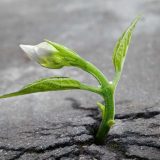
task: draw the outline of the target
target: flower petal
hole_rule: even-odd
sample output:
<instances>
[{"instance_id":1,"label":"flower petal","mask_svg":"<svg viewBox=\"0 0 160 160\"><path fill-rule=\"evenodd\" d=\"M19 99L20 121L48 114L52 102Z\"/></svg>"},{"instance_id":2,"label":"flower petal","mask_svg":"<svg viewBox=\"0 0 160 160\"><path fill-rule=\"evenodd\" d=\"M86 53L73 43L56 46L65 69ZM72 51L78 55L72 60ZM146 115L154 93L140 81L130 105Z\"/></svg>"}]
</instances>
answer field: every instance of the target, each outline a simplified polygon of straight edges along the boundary
<instances>
[{"instance_id":1,"label":"flower petal","mask_svg":"<svg viewBox=\"0 0 160 160\"><path fill-rule=\"evenodd\" d=\"M37 60L37 55L35 50L35 46L29 45L25 45L21 44L19 45L22 50L28 55L28 57L32 59Z\"/></svg>"}]
</instances>

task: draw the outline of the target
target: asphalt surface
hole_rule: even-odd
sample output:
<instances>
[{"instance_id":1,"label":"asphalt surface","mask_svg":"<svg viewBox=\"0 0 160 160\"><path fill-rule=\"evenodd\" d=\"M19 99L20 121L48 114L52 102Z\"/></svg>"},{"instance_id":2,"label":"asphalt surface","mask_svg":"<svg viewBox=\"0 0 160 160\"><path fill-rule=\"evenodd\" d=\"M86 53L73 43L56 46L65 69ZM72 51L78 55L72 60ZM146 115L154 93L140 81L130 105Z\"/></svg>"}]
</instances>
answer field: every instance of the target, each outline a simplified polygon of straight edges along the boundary
<instances>
[{"instance_id":1,"label":"asphalt surface","mask_svg":"<svg viewBox=\"0 0 160 160\"><path fill-rule=\"evenodd\" d=\"M19 44L36 44L42 42L44 38L63 44L77 51L80 55L100 68L107 77L112 81L114 71L111 59L114 46L118 38L129 24L139 13L144 16L138 24L134 33L131 45L129 49L122 76L116 92L116 124L112 129L104 145L100 146L94 144L94 134L100 119L98 110L96 106L96 101L103 101L100 97L95 94L84 91L68 91L44 93L40 93L13 98L0 100L0 160L21 159L21 160L44 159L95 159L124 160L129 159L160 160L160 127L159 123L160 119L160 76L159 72L160 68L160 48L159 44L160 38L160 1L156 0L136 0L132 1L122 0L104 0L100 1L96 0L89 1L81 0L41 0L37 1L21 0L0 0L0 7L0 94L2 94L14 91L31 82L40 78L52 76L70 76L83 82L93 85L97 85L96 80L79 69L73 68L65 68L58 70L50 70L43 68L29 59L19 48Z\"/></svg>"}]
</instances>

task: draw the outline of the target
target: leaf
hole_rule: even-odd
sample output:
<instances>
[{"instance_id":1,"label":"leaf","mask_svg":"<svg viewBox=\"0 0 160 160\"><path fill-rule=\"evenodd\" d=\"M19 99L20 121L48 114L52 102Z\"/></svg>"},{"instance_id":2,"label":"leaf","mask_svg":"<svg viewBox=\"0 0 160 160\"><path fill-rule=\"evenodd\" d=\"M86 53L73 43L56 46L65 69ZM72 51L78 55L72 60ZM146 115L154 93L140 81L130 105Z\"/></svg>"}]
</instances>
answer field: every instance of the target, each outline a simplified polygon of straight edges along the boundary
<instances>
[{"instance_id":1,"label":"leaf","mask_svg":"<svg viewBox=\"0 0 160 160\"><path fill-rule=\"evenodd\" d=\"M0 98L5 98L17 96L28 94L39 92L55 91L62 90L76 89L80 89L81 87L81 83L79 81L66 77L48 77L50 78L45 78L34 82L25 86L20 90L16 92L11 93L0 96Z\"/></svg>"},{"instance_id":2,"label":"leaf","mask_svg":"<svg viewBox=\"0 0 160 160\"><path fill-rule=\"evenodd\" d=\"M134 29L136 25L140 18L141 17L139 17L135 18L135 19L127 29L122 35L117 42L114 49L113 54L112 60L115 68L116 73L117 72L121 72L122 70L126 55L130 42L132 35Z\"/></svg>"},{"instance_id":3,"label":"leaf","mask_svg":"<svg viewBox=\"0 0 160 160\"><path fill-rule=\"evenodd\" d=\"M64 46L54 42L47 40L45 40L46 42L54 47L62 54L66 56L68 55L73 56L78 56L79 58L79 55L77 53L70 49Z\"/></svg>"},{"instance_id":4,"label":"leaf","mask_svg":"<svg viewBox=\"0 0 160 160\"><path fill-rule=\"evenodd\" d=\"M86 69L86 65L88 65L88 62L77 54L76 52L64 46L59 44L45 39L46 42L51 45L59 51L59 53L63 58L64 62L66 62L66 66L73 66L78 67L84 70Z\"/></svg>"},{"instance_id":5,"label":"leaf","mask_svg":"<svg viewBox=\"0 0 160 160\"><path fill-rule=\"evenodd\" d=\"M115 121L113 120L109 120L107 123L108 126L111 127L115 124Z\"/></svg>"},{"instance_id":6,"label":"leaf","mask_svg":"<svg viewBox=\"0 0 160 160\"><path fill-rule=\"evenodd\" d=\"M105 106L99 102L97 102L97 105L101 111L102 117L103 120L104 118L105 110Z\"/></svg>"}]
</instances>

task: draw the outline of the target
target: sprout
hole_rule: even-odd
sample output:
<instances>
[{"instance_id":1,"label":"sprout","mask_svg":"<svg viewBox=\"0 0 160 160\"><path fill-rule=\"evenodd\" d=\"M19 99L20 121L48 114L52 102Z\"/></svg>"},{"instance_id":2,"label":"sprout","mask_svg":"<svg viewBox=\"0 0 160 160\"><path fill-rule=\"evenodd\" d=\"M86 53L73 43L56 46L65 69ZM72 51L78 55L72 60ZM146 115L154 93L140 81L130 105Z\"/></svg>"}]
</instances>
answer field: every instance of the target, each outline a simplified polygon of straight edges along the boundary
<instances>
[{"instance_id":1,"label":"sprout","mask_svg":"<svg viewBox=\"0 0 160 160\"><path fill-rule=\"evenodd\" d=\"M77 55L77 54L65 47L61 45L45 40L48 42L43 42L37 45L31 46L33 45L22 45L21 43L20 47L28 56L28 57L37 62L42 66L48 68L57 69L61 68L65 66L81 66L81 63L78 62L83 60Z\"/></svg>"},{"instance_id":2,"label":"sprout","mask_svg":"<svg viewBox=\"0 0 160 160\"><path fill-rule=\"evenodd\" d=\"M90 91L99 94L104 100L104 105L98 102L96 102L101 112L102 117L102 121L99 127L96 137L96 142L100 143L104 141L105 135L107 135L110 129L115 123L114 119L115 115L115 96L114 98L116 88L121 76L122 71L127 52L130 42L133 31L137 23L140 18L138 16L122 35L119 39L114 49L112 59L114 66L115 71L115 75L113 81L109 81L103 73L96 67L91 63L81 58L78 54L71 50L59 44L46 40L47 41L34 46L28 45L20 45L24 52L26 52L29 57L37 62L44 67L56 69L61 68L65 66L73 66L78 67L91 74L98 80L99 84L98 86L92 86L84 84L78 81L68 77L51 77L42 79L34 82L24 87L20 90L16 92L7 94L0 96L0 98L4 98L18 96L32 93L41 92L64 90L77 89Z\"/></svg>"}]
</instances>

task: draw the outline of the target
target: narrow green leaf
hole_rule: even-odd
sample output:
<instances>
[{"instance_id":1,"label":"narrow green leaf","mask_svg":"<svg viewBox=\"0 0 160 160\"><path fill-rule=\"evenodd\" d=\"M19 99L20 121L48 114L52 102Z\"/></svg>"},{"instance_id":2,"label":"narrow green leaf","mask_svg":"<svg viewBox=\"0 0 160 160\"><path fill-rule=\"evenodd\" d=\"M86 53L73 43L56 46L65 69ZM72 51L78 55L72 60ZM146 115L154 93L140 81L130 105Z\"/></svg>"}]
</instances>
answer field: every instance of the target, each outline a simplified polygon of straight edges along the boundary
<instances>
[{"instance_id":1,"label":"narrow green leaf","mask_svg":"<svg viewBox=\"0 0 160 160\"><path fill-rule=\"evenodd\" d=\"M66 66L75 66L83 69L84 68L85 68L87 63L86 60L85 60L81 57L74 51L64 46L54 42L47 40L45 40L46 42L58 50L60 55L63 57L63 61L64 61Z\"/></svg>"},{"instance_id":2,"label":"narrow green leaf","mask_svg":"<svg viewBox=\"0 0 160 160\"><path fill-rule=\"evenodd\" d=\"M61 54L66 55L79 56L76 52L60 44L50 41L45 39L46 42L56 48Z\"/></svg>"},{"instance_id":3,"label":"narrow green leaf","mask_svg":"<svg viewBox=\"0 0 160 160\"><path fill-rule=\"evenodd\" d=\"M140 18L141 17L139 17L135 18L135 19L127 29L122 35L117 42L114 49L113 54L112 60L115 68L116 73L117 72L121 72L123 68L123 66L125 59L127 51L129 46L133 31L136 25Z\"/></svg>"},{"instance_id":4,"label":"narrow green leaf","mask_svg":"<svg viewBox=\"0 0 160 160\"><path fill-rule=\"evenodd\" d=\"M20 90L16 92L11 93L0 96L0 98L5 98L17 96L28 94L39 92L55 91L60 90L78 89L82 88L81 87L81 83L78 81L70 78L64 77L48 77L50 78L45 78L34 82L25 86Z\"/></svg>"}]
</instances>

